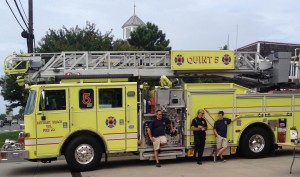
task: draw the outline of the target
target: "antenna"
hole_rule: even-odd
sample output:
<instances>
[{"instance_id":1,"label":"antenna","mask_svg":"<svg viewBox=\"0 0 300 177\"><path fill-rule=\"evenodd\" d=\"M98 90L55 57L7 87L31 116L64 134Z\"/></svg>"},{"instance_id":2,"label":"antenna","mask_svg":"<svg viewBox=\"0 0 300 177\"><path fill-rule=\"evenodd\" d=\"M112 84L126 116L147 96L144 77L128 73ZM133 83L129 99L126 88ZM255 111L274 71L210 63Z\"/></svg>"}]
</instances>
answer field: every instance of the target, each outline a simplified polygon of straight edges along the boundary
<instances>
[{"instance_id":1,"label":"antenna","mask_svg":"<svg viewBox=\"0 0 300 177\"><path fill-rule=\"evenodd\" d=\"M134 16L135 14L135 7L136 9L135 0L134 2Z\"/></svg>"},{"instance_id":2,"label":"antenna","mask_svg":"<svg viewBox=\"0 0 300 177\"><path fill-rule=\"evenodd\" d=\"M227 50L229 50L229 35L228 33L227 46Z\"/></svg>"},{"instance_id":3,"label":"antenna","mask_svg":"<svg viewBox=\"0 0 300 177\"><path fill-rule=\"evenodd\" d=\"M238 23L237 25L236 38L236 51L237 49L238 37Z\"/></svg>"}]
</instances>

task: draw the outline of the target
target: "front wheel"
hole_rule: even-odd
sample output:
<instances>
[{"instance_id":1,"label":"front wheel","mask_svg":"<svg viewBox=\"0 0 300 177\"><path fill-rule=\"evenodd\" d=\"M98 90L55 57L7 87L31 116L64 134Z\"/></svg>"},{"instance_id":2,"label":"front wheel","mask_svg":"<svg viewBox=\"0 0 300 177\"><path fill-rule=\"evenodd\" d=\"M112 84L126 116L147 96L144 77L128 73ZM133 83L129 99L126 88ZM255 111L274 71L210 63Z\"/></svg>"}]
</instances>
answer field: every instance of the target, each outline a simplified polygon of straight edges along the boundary
<instances>
[{"instance_id":1,"label":"front wheel","mask_svg":"<svg viewBox=\"0 0 300 177\"><path fill-rule=\"evenodd\" d=\"M81 136L74 139L73 139L67 147L65 154L66 160L69 166L71 171L86 171L91 170L98 166L101 160L102 152L100 144L95 138L91 137L85 137Z\"/></svg>"},{"instance_id":2,"label":"front wheel","mask_svg":"<svg viewBox=\"0 0 300 177\"><path fill-rule=\"evenodd\" d=\"M241 149L243 156L247 157L248 158L255 158L262 157L268 154L269 151L271 146L270 147L271 143L270 137L268 133L265 129L258 127L253 127L255 128L250 128L250 129L246 131L242 138L240 145L242 149Z\"/></svg>"}]
</instances>

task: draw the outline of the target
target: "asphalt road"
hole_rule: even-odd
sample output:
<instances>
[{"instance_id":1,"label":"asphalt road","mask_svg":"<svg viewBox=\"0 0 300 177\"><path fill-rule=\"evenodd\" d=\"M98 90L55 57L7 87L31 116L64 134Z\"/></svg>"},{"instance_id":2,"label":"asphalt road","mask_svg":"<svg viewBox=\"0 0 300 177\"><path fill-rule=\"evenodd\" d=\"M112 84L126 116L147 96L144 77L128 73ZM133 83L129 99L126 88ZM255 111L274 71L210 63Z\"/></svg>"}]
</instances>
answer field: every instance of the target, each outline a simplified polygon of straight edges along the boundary
<instances>
[{"instance_id":1,"label":"asphalt road","mask_svg":"<svg viewBox=\"0 0 300 177\"><path fill-rule=\"evenodd\" d=\"M20 124L23 124L23 121L19 121L19 123L17 124L12 124L11 126L9 125L5 125L2 127L0 127L0 133L6 132L19 131L20 131Z\"/></svg>"},{"instance_id":2,"label":"asphalt road","mask_svg":"<svg viewBox=\"0 0 300 177\"><path fill-rule=\"evenodd\" d=\"M204 159L203 165L198 165L191 159L187 158L172 160L166 160L162 161L162 167L160 168L155 167L154 161L139 161L136 156L127 157L109 158L106 164L102 163L102 167L93 171L77 173L71 173L69 170L65 160L61 160L55 161L50 164L44 164L40 162L30 162L26 161L18 162L0 162L0 177L141 177L192 177L196 176L217 177L278 177L287 177L300 176L300 159L296 159L293 168L293 173L289 174L290 165L292 161L292 152L289 148L288 150L281 150L276 152L276 155L271 157L258 159L247 159L236 157L230 157L226 163L220 162L214 163L211 158Z\"/></svg>"}]
</instances>

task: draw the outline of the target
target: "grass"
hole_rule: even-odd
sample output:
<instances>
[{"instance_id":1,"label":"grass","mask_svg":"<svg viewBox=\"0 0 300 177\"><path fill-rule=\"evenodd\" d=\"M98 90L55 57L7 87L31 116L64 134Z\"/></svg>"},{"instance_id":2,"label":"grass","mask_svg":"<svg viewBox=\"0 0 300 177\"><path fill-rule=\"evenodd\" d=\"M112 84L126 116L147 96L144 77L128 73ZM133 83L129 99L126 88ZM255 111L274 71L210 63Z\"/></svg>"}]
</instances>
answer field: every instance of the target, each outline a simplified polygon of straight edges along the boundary
<instances>
[{"instance_id":1,"label":"grass","mask_svg":"<svg viewBox=\"0 0 300 177\"><path fill-rule=\"evenodd\" d=\"M17 132L10 132L0 133L0 149L1 149L6 139L15 140L17 140L19 132L20 131L15 131Z\"/></svg>"}]
</instances>

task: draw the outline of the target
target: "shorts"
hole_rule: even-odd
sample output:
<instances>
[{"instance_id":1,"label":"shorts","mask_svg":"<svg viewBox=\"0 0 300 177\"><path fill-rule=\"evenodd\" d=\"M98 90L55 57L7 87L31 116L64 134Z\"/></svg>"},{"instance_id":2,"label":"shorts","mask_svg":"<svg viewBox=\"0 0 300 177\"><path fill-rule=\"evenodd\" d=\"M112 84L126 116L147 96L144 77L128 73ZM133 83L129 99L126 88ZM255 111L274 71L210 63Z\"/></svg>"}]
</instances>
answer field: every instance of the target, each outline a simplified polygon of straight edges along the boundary
<instances>
[{"instance_id":1,"label":"shorts","mask_svg":"<svg viewBox=\"0 0 300 177\"><path fill-rule=\"evenodd\" d=\"M216 138L217 144L217 149L223 148L228 146L227 139L218 135Z\"/></svg>"},{"instance_id":2,"label":"shorts","mask_svg":"<svg viewBox=\"0 0 300 177\"><path fill-rule=\"evenodd\" d=\"M167 142L166 136L161 136L157 137L153 137L154 139L153 146L154 150L156 150L160 149L160 145L162 144L166 144Z\"/></svg>"}]
</instances>

